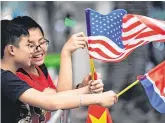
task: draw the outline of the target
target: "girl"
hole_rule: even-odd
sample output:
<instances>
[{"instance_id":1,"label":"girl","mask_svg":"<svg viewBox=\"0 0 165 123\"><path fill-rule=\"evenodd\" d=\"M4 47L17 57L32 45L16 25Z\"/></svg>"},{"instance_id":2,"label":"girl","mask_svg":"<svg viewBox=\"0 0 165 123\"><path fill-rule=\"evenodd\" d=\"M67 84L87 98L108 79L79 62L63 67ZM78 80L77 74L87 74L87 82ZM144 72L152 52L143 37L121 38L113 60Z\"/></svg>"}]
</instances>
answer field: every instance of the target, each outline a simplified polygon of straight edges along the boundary
<instances>
[{"instance_id":1,"label":"girl","mask_svg":"<svg viewBox=\"0 0 165 123\"><path fill-rule=\"evenodd\" d=\"M78 49L79 48L85 48L87 40L87 37L82 33L77 33L71 36L71 37L65 44L61 52L61 58L60 69L57 88L54 84L49 74L48 74L46 66L44 64L44 58L46 54L48 49L49 42L48 40L44 38L44 33L42 29L39 24L38 24L31 18L27 16L21 16L23 17L18 17L12 20L14 23L18 23L23 25L28 28L29 34L29 40L33 45L33 55L31 61L31 66L27 68L22 68L17 71L17 76L18 76L23 80L27 82L30 86L40 91L51 94L62 91L71 90L72 88L72 68L71 57L72 53ZM50 112L48 112L42 109L37 108L30 106L30 110L32 121L34 123L45 121L49 120L50 116ZM79 84L81 87L86 86L88 85L90 91L84 92L82 93L87 93L92 92L99 93L103 91L103 84L101 80L93 82L94 81L90 81L91 78L89 74L88 76L84 78L83 82Z\"/></svg>"}]
</instances>

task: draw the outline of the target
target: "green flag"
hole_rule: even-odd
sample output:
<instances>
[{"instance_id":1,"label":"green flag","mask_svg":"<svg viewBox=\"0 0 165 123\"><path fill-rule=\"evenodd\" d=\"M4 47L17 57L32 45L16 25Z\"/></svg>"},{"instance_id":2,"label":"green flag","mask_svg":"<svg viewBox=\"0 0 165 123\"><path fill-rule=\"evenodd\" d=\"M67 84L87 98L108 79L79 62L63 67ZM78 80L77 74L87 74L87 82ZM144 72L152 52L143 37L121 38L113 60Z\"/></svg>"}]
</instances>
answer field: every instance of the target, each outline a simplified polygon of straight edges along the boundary
<instances>
[{"instance_id":1,"label":"green flag","mask_svg":"<svg viewBox=\"0 0 165 123\"><path fill-rule=\"evenodd\" d=\"M67 26L71 27L75 26L76 22L76 21L73 20L68 18L65 18L65 26Z\"/></svg>"},{"instance_id":2,"label":"green flag","mask_svg":"<svg viewBox=\"0 0 165 123\"><path fill-rule=\"evenodd\" d=\"M45 58L45 62L44 60L45 65L49 68L51 67L54 68L59 69L60 65L60 54L48 54Z\"/></svg>"}]
</instances>

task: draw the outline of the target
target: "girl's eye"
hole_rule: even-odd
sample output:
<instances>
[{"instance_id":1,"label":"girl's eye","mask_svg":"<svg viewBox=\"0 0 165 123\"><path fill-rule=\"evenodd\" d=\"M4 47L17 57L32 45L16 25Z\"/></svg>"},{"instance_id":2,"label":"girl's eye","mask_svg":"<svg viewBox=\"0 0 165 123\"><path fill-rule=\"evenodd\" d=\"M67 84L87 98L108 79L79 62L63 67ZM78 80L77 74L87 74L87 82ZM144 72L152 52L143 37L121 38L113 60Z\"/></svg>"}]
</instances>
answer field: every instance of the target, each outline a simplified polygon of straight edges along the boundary
<instances>
[{"instance_id":1,"label":"girl's eye","mask_svg":"<svg viewBox=\"0 0 165 123\"><path fill-rule=\"evenodd\" d=\"M31 45L28 47L33 48L34 48L34 45Z\"/></svg>"},{"instance_id":2,"label":"girl's eye","mask_svg":"<svg viewBox=\"0 0 165 123\"><path fill-rule=\"evenodd\" d=\"M35 47L35 45L29 44L28 43L28 47L33 48Z\"/></svg>"},{"instance_id":3,"label":"girl's eye","mask_svg":"<svg viewBox=\"0 0 165 123\"><path fill-rule=\"evenodd\" d=\"M45 41L44 41L39 44L42 45L43 45L47 42Z\"/></svg>"}]
</instances>

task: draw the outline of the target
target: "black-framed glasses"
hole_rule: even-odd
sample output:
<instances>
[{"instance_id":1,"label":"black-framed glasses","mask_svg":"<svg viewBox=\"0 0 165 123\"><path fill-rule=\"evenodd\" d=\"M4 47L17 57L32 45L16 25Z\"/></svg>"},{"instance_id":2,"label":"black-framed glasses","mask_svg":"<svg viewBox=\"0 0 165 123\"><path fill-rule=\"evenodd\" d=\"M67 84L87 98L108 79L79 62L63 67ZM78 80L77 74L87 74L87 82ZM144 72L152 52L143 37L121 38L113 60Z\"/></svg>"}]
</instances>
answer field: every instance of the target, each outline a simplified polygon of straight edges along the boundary
<instances>
[{"instance_id":1,"label":"black-framed glasses","mask_svg":"<svg viewBox=\"0 0 165 123\"><path fill-rule=\"evenodd\" d=\"M44 49L48 48L49 42L47 39L42 39L39 45L33 45L35 44L31 45L30 44L30 48L34 51L39 49L38 48Z\"/></svg>"}]
</instances>

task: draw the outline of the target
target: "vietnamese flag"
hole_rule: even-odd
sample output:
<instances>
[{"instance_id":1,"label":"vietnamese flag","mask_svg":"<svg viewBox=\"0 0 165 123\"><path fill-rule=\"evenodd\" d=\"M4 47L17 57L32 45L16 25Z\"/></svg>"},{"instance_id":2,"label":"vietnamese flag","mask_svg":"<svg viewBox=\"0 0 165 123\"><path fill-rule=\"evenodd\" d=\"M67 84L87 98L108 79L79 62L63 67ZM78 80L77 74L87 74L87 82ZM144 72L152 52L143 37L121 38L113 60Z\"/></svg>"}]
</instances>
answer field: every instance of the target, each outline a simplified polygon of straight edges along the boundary
<instances>
[{"instance_id":1,"label":"vietnamese flag","mask_svg":"<svg viewBox=\"0 0 165 123\"><path fill-rule=\"evenodd\" d=\"M112 120L108 109L104 107L97 105L90 105L88 108L88 114L87 118L86 123L112 123Z\"/></svg>"}]
</instances>

